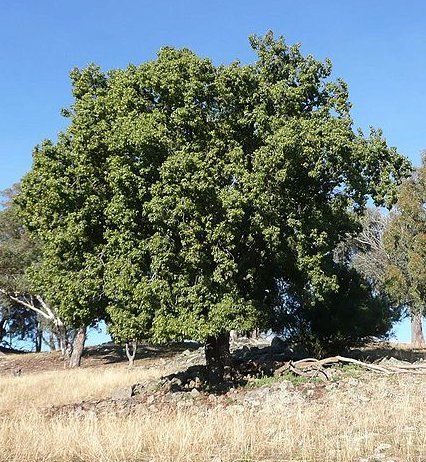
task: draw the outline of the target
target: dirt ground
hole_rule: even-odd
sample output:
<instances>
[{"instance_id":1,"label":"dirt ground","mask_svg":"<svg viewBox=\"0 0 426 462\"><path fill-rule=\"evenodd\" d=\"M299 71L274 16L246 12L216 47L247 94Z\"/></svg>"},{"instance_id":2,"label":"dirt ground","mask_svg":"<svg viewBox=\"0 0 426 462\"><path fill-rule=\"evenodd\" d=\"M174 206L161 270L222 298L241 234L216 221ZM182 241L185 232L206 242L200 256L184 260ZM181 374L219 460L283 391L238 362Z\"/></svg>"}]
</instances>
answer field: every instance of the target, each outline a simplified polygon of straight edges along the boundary
<instances>
[{"instance_id":1,"label":"dirt ground","mask_svg":"<svg viewBox=\"0 0 426 462\"><path fill-rule=\"evenodd\" d=\"M59 352L26 353L6 353L0 356L0 377L19 374L25 375L48 371L57 371L66 369L66 364L61 356ZM86 347L82 360L82 368L113 367L127 362L124 348L120 346L109 343L96 346ZM190 342L179 344L179 343L169 346L154 347L156 346L143 345L138 348L138 355L134 366L144 366L148 367L156 362L172 358L175 355L187 350L198 348L200 345Z\"/></svg>"}]
</instances>

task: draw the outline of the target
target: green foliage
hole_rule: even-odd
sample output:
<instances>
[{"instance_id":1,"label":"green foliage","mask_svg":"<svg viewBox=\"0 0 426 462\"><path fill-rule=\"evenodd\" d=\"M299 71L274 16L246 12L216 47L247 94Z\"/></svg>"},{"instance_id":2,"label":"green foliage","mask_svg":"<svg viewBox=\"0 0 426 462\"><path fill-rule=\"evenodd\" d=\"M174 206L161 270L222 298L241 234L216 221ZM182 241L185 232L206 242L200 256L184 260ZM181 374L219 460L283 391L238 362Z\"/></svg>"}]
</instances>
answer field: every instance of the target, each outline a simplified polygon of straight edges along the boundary
<instances>
[{"instance_id":1,"label":"green foliage","mask_svg":"<svg viewBox=\"0 0 426 462\"><path fill-rule=\"evenodd\" d=\"M9 339L33 339L38 321L36 313L25 308L10 299L8 295L14 295L18 297L31 297L32 288L26 274L26 269L37 260L39 255L39 247L37 243L25 229L19 215L17 207L14 203L14 199L19 191L19 185L14 185L13 187L3 192L3 208L0 212L0 345L5 338Z\"/></svg>"},{"instance_id":2,"label":"green foliage","mask_svg":"<svg viewBox=\"0 0 426 462\"><path fill-rule=\"evenodd\" d=\"M385 338L392 327L393 323L399 319L400 313L398 306L393 304L386 293L377 291L373 286L354 269L342 264L336 264L334 272L337 278L338 290L329 293L321 299L316 300L313 304L305 304L297 298L292 300L287 308L286 317L283 323L286 327L290 337L301 343L316 355L323 356L360 343L372 338Z\"/></svg>"},{"instance_id":3,"label":"green foliage","mask_svg":"<svg viewBox=\"0 0 426 462\"><path fill-rule=\"evenodd\" d=\"M0 210L0 289L7 293L27 293L31 291L31 286L26 275L26 269L38 259L40 249L38 244L25 229L19 215L18 207L14 204L13 200L19 190L19 185L16 185L10 189L3 192L4 201L2 210Z\"/></svg>"},{"instance_id":4,"label":"green foliage","mask_svg":"<svg viewBox=\"0 0 426 462\"><path fill-rule=\"evenodd\" d=\"M330 79L332 65L301 54L299 46L289 46L269 33L264 37L251 37L251 45L257 55L256 63L215 66L186 49L162 48L155 60L104 74L95 66L71 72L75 103L66 112L71 124L55 145L47 141L35 150L33 170L24 179L20 203L27 227L43 242L43 258L31 276L70 323L88 323L100 316L109 317L111 334L119 340L149 338L158 341L188 338L202 340L230 329L242 331L272 326L283 296L282 287L302 287L309 305L338 289L338 277L328 269L330 256L337 244L358 228L357 216L371 196L379 205L393 202L395 186L408 170L407 161L385 143L380 131L372 130L369 138L353 131L346 83Z\"/></svg>"},{"instance_id":5,"label":"green foliage","mask_svg":"<svg viewBox=\"0 0 426 462\"><path fill-rule=\"evenodd\" d=\"M384 277L384 284L391 295L401 304L409 307L412 314L416 313L420 314L425 313L426 299L426 170L425 158L423 164L400 188L397 203L384 236L384 244L389 260Z\"/></svg>"},{"instance_id":6,"label":"green foliage","mask_svg":"<svg viewBox=\"0 0 426 462\"><path fill-rule=\"evenodd\" d=\"M103 292L104 212L107 199L103 185L105 150L103 136L105 121L97 101L103 90L101 72L93 66L81 72L75 70L71 73L75 102L72 108L72 122L66 133L60 134L57 144L47 141L34 149L32 170L24 177L18 202L27 227L41 243L42 257L39 263L32 268L31 277L33 284L57 310L68 325L86 325L105 314L105 297Z\"/></svg>"}]
</instances>

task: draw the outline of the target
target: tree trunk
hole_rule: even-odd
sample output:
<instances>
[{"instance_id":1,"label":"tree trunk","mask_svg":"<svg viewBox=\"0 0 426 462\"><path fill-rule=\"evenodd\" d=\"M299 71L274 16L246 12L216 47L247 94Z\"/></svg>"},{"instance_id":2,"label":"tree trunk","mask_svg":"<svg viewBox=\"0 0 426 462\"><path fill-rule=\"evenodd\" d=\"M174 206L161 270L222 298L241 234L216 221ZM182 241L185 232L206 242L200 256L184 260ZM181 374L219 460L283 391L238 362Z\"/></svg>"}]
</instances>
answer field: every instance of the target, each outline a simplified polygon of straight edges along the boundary
<instances>
[{"instance_id":1,"label":"tree trunk","mask_svg":"<svg viewBox=\"0 0 426 462\"><path fill-rule=\"evenodd\" d=\"M51 352L58 350L55 342L55 334L52 332L49 333L48 344Z\"/></svg>"},{"instance_id":2,"label":"tree trunk","mask_svg":"<svg viewBox=\"0 0 426 462\"><path fill-rule=\"evenodd\" d=\"M69 343L69 341L67 333L65 329L59 329L57 336L57 341L59 349L61 353L62 358L67 358L67 353L69 349L68 347Z\"/></svg>"},{"instance_id":3,"label":"tree trunk","mask_svg":"<svg viewBox=\"0 0 426 462\"><path fill-rule=\"evenodd\" d=\"M83 354L86 337L86 327L81 327L76 330L75 338L73 342L72 351L69 362L69 366L72 368L79 367L81 363L82 354Z\"/></svg>"},{"instance_id":4,"label":"tree trunk","mask_svg":"<svg viewBox=\"0 0 426 462\"><path fill-rule=\"evenodd\" d=\"M423 332L422 321L422 313L413 313L411 316L411 342L413 347L425 347L425 341Z\"/></svg>"},{"instance_id":5,"label":"tree trunk","mask_svg":"<svg viewBox=\"0 0 426 462\"><path fill-rule=\"evenodd\" d=\"M1 343L3 339L6 335L6 331L5 327L7 319L8 318L4 318L0 320L0 343Z\"/></svg>"},{"instance_id":6,"label":"tree trunk","mask_svg":"<svg viewBox=\"0 0 426 462\"><path fill-rule=\"evenodd\" d=\"M260 335L260 332L258 328L257 328L252 331L251 332L251 336L250 334L251 339L258 339Z\"/></svg>"},{"instance_id":7,"label":"tree trunk","mask_svg":"<svg viewBox=\"0 0 426 462\"><path fill-rule=\"evenodd\" d=\"M37 324L35 338L35 352L37 353L41 352L43 335L43 331L42 326L40 321L38 321Z\"/></svg>"},{"instance_id":8,"label":"tree trunk","mask_svg":"<svg viewBox=\"0 0 426 462\"><path fill-rule=\"evenodd\" d=\"M131 341L133 342L126 342L125 347L126 351L126 355L128 359L129 363L129 367L133 367L137 349L137 342L135 341Z\"/></svg>"},{"instance_id":9,"label":"tree trunk","mask_svg":"<svg viewBox=\"0 0 426 462\"><path fill-rule=\"evenodd\" d=\"M208 337L205 343L205 352L208 380L210 384L217 385L223 382L224 378L225 367L226 367L231 365L230 344L229 346L230 335L228 331L217 336Z\"/></svg>"}]
</instances>

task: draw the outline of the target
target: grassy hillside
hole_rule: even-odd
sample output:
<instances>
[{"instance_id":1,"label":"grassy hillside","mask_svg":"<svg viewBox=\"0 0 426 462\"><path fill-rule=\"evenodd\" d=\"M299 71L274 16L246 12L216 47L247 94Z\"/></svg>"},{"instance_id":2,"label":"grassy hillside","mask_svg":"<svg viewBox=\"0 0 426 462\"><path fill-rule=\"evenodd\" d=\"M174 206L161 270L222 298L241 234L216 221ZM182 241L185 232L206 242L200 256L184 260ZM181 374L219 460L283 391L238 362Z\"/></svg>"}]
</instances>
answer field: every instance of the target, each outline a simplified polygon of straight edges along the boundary
<instances>
[{"instance_id":1,"label":"grassy hillside","mask_svg":"<svg viewBox=\"0 0 426 462\"><path fill-rule=\"evenodd\" d=\"M187 356L177 351L174 357L170 351L148 355L130 371L125 364L103 353L94 351L81 370L65 370L57 357L51 354L10 356L0 359L0 462L69 462L73 461L102 462L169 461L179 462L272 461L395 461L418 462L426 460L426 382L424 377L411 374L387 377L350 368L343 369L335 380L326 383L306 380L292 381L286 379L258 380L238 390L230 390L221 397L204 394L197 397L181 397L173 404L152 405L149 399L139 405L134 413L72 414L49 415L48 408L84 401L105 399L118 388L151 380L185 366Z\"/></svg>"}]
</instances>

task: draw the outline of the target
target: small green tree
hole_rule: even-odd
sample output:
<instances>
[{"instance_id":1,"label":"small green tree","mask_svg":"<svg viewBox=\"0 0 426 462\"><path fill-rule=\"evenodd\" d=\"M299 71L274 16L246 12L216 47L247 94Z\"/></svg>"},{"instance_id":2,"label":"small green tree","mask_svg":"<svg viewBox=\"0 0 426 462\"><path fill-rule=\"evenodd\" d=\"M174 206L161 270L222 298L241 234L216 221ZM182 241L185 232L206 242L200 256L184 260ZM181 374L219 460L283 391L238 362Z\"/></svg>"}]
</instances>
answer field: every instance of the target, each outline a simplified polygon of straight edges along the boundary
<instances>
[{"instance_id":1,"label":"small green tree","mask_svg":"<svg viewBox=\"0 0 426 462\"><path fill-rule=\"evenodd\" d=\"M348 264L342 263L333 263L333 271L336 276L338 285L337 291L331 291L324 296L310 303L305 303L303 292L293 292L292 296L286 298L282 308L283 312L283 319L281 324L285 326L284 332L289 340L302 344L311 354L322 356L344 350L349 347L364 343L368 340L387 337L393 325L400 317L400 310L398 305L393 303L385 291L379 291L373 283Z\"/></svg>"}]
</instances>

